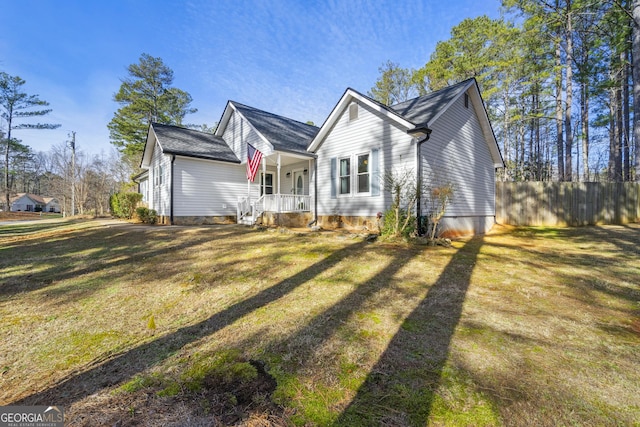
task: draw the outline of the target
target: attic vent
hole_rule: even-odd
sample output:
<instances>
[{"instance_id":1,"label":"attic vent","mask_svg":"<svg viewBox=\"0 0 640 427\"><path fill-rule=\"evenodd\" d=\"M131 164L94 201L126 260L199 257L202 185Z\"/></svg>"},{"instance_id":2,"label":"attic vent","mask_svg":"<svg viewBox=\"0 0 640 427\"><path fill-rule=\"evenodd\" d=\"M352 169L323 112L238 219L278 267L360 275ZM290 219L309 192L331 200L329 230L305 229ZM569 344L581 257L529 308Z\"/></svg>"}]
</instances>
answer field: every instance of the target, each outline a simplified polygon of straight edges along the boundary
<instances>
[{"instance_id":1,"label":"attic vent","mask_svg":"<svg viewBox=\"0 0 640 427\"><path fill-rule=\"evenodd\" d=\"M464 104L465 108L469 108L469 96L466 92L464 95Z\"/></svg>"},{"instance_id":2,"label":"attic vent","mask_svg":"<svg viewBox=\"0 0 640 427\"><path fill-rule=\"evenodd\" d=\"M351 103L349 106L349 121L352 121L357 119L358 117L358 104L356 103Z\"/></svg>"}]
</instances>

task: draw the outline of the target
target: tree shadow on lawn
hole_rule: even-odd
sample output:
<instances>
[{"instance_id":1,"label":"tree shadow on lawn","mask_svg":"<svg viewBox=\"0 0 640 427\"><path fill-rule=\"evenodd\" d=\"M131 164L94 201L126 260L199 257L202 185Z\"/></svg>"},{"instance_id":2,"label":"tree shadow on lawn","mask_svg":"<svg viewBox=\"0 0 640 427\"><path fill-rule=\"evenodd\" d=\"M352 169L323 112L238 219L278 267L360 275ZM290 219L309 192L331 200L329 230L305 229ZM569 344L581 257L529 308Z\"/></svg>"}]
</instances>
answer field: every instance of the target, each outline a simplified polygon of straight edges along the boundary
<instances>
[{"instance_id":1,"label":"tree shadow on lawn","mask_svg":"<svg viewBox=\"0 0 640 427\"><path fill-rule=\"evenodd\" d=\"M638 259L631 251L633 239L637 239L640 246L640 229L632 229L626 234L626 228L583 227L571 229L560 229L559 234L564 241L563 246L555 246L538 243L532 248L510 244L492 242L490 246L511 251L517 251L517 262L543 274L548 274L563 278L560 282L569 285L566 289L577 289L576 297L591 304L597 304L591 294L594 290L616 298L620 298L632 302L640 301L640 288L638 284L637 273L631 264ZM500 262L499 257L504 261L506 253L498 255L488 254L496 262ZM587 243L589 244L586 249L581 246ZM623 281L631 285L622 286ZM569 271L576 272L572 275ZM602 247L598 246L601 241Z\"/></svg>"},{"instance_id":2,"label":"tree shadow on lawn","mask_svg":"<svg viewBox=\"0 0 640 427\"><path fill-rule=\"evenodd\" d=\"M250 297L242 300L196 324L184 327L174 332L140 345L77 374L73 374L54 385L11 403L17 405L54 404L67 406L101 390L120 383L166 359L186 345L216 332L255 310L281 298L308 281L362 250L368 243L362 240L334 252L306 269L271 286Z\"/></svg>"},{"instance_id":3,"label":"tree shadow on lawn","mask_svg":"<svg viewBox=\"0 0 640 427\"><path fill-rule=\"evenodd\" d=\"M361 283L353 283L354 289L341 299L314 317L294 333L268 344L269 351L279 354L289 354L295 357L297 368L303 368L308 365L310 360L314 359L313 354L341 328L346 325L350 317L366 307L367 311L376 309L369 303L381 292L399 287L400 281L394 277L400 270L417 256L425 253L421 250L414 248L397 250L382 246L374 249L386 254L389 250L396 250L388 264L373 276ZM248 343L259 340L260 335L246 340ZM253 347L246 344L242 347Z\"/></svg>"},{"instance_id":4,"label":"tree shadow on lawn","mask_svg":"<svg viewBox=\"0 0 640 427\"><path fill-rule=\"evenodd\" d=\"M83 275L104 270L109 271L109 280L113 282L123 275L130 274L132 270L149 259L168 254L175 254L175 259L180 258L185 250L222 237L218 229L210 233L200 233L190 236L180 243L175 243L185 231L162 227L145 229L135 228L124 222L114 227L103 226L74 231L48 240L25 243L18 242L3 250L3 258L0 262L0 272L4 269L24 269L24 273L0 280L0 299L6 299L23 292L30 292L45 288L56 282L78 278ZM67 287L75 299L84 296L96 287L90 283L83 287L73 286ZM67 292L65 287L51 292L54 297L60 297ZM117 272L117 267L130 266ZM156 272L155 280L161 279Z\"/></svg>"},{"instance_id":5,"label":"tree shadow on lawn","mask_svg":"<svg viewBox=\"0 0 640 427\"><path fill-rule=\"evenodd\" d=\"M472 273L484 239L476 236L455 253L425 297L403 322L400 328L374 366L349 405L334 424L341 426L396 425L426 425L431 413L433 402L449 352L454 332L460 320Z\"/></svg>"},{"instance_id":6,"label":"tree shadow on lawn","mask_svg":"<svg viewBox=\"0 0 640 427\"><path fill-rule=\"evenodd\" d=\"M635 224L622 225L586 226L564 227L520 227L511 232L513 236L539 239L543 238L571 240L581 244L602 242L602 244L611 244L616 246L622 253L635 254L640 254L640 224Z\"/></svg>"},{"instance_id":7,"label":"tree shadow on lawn","mask_svg":"<svg viewBox=\"0 0 640 427\"><path fill-rule=\"evenodd\" d=\"M17 237L19 236L24 237L37 232L42 232L53 231L82 222L86 222L82 220L63 221L65 220L57 222L50 222L34 223L30 222L26 224L16 220L15 223L0 225L0 237Z\"/></svg>"}]
</instances>

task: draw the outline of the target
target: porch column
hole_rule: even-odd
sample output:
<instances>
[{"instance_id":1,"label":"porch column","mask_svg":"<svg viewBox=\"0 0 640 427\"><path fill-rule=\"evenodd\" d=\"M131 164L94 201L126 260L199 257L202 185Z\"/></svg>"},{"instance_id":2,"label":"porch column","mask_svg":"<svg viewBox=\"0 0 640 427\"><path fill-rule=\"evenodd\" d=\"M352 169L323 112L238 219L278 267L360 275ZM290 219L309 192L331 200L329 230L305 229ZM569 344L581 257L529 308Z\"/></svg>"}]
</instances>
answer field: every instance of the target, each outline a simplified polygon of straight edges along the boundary
<instances>
[{"instance_id":1,"label":"porch column","mask_svg":"<svg viewBox=\"0 0 640 427\"><path fill-rule=\"evenodd\" d=\"M265 196L266 196L266 160L263 156L262 161L262 195Z\"/></svg>"},{"instance_id":2,"label":"porch column","mask_svg":"<svg viewBox=\"0 0 640 427\"><path fill-rule=\"evenodd\" d=\"M308 196L309 206L307 207L309 211L312 211L311 202L312 198L315 199L316 197L315 190L315 186L312 197L312 176L314 181L315 181L316 177L314 173L313 174L314 169L312 169L312 162L315 162L315 160L309 159L308 162Z\"/></svg>"},{"instance_id":3,"label":"porch column","mask_svg":"<svg viewBox=\"0 0 640 427\"><path fill-rule=\"evenodd\" d=\"M308 162L308 190L308 195L311 195L312 174L312 159L309 159Z\"/></svg>"},{"instance_id":4,"label":"porch column","mask_svg":"<svg viewBox=\"0 0 640 427\"><path fill-rule=\"evenodd\" d=\"M278 214L281 210L281 205L280 186L281 182L280 184L281 176L280 178L281 166L281 155L278 151L277 158L277 208Z\"/></svg>"}]
</instances>

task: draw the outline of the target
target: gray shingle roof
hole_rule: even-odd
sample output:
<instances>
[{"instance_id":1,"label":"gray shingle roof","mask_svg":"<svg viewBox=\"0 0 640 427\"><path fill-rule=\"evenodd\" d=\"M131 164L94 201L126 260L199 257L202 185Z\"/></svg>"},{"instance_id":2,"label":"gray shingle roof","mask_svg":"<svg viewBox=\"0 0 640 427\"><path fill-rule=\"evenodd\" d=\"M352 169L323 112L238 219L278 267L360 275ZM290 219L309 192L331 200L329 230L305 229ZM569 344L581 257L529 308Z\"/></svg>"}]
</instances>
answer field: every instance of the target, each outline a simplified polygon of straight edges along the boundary
<instances>
[{"instance_id":1,"label":"gray shingle roof","mask_svg":"<svg viewBox=\"0 0 640 427\"><path fill-rule=\"evenodd\" d=\"M222 138L213 134L175 126L153 123L152 127L165 154L173 154L206 159L223 161L237 163L241 163L234 153Z\"/></svg>"},{"instance_id":2,"label":"gray shingle roof","mask_svg":"<svg viewBox=\"0 0 640 427\"><path fill-rule=\"evenodd\" d=\"M309 154L306 149L310 142L320 129L316 126L310 125L291 119L267 112L232 101L237 110L272 144L275 150L292 152L296 153Z\"/></svg>"},{"instance_id":3,"label":"gray shingle roof","mask_svg":"<svg viewBox=\"0 0 640 427\"><path fill-rule=\"evenodd\" d=\"M472 78L426 95L422 96L391 106L391 109L416 125L429 124L434 117L466 88L473 79Z\"/></svg>"}]
</instances>

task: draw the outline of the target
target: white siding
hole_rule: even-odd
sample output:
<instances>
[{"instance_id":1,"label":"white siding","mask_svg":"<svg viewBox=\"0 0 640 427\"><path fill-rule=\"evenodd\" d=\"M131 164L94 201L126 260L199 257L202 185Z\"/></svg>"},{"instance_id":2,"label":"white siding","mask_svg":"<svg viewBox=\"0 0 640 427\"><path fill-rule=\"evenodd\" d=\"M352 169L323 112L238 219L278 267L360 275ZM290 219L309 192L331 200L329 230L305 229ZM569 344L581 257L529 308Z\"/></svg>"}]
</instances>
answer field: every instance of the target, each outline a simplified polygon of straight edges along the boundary
<instances>
[{"instance_id":1,"label":"white siding","mask_svg":"<svg viewBox=\"0 0 640 427\"><path fill-rule=\"evenodd\" d=\"M139 193L142 194L143 198L142 197L142 202L147 203L149 203L149 197L150 199L149 190L149 180L150 179L146 178L139 182Z\"/></svg>"},{"instance_id":2,"label":"white siding","mask_svg":"<svg viewBox=\"0 0 640 427\"><path fill-rule=\"evenodd\" d=\"M430 139L421 145L421 153L424 179L439 182L451 182L455 186L453 198L445 216L493 216L495 212L495 172L489 149L470 99L469 109L464 107L464 97L460 97L433 125ZM423 213L428 206L424 198Z\"/></svg>"},{"instance_id":3,"label":"white siding","mask_svg":"<svg viewBox=\"0 0 640 427\"><path fill-rule=\"evenodd\" d=\"M224 140L228 143L236 155L244 164L247 159L247 142L264 154L262 155L268 155L272 153L273 148L263 140L255 130L241 115L234 111L231 116L222 136Z\"/></svg>"},{"instance_id":4,"label":"white siding","mask_svg":"<svg viewBox=\"0 0 640 427\"><path fill-rule=\"evenodd\" d=\"M32 211L34 210L37 203L25 195L24 195L14 201L11 205L11 211L25 211L27 210L27 206L30 206Z\"/></svg>"},{"instance_id":5,"label":"white siding","mask_svg":"<svg viewBox=\"0 0 640 427\"><path fill-rule=\"evenodd\" d=\"M415 172L416 162L415 146L411 136L388 120L384 120L378 113L372 110L365 105L360 104L357 120L349 121L348 106L343 112L317 151L318 159L318 215L366 216L373 216L389 207L391 203L391 196L383 191L382 177L386 170L400 170L406 168ZM379 149L379 168L380 196L358 195L354 193L356 181L352 179L352 194L348 196L341 195L331 198L331 159L366 153L373 149ZM356 166L352 159L352 177Z\"/></svg>"},{"instance_id":6,"label":"white siding","mask_svg":"<svg viewBox=\"0 0 640 427\"><path fill-rule=\"evenodd\" d=\"M47 203L43 209L46 212L54 212L58 213L61 212L61 208L59 203L57 201L53 200L48 203Z\"/></svg>"},{"instance_id":7,"label":"white siding","mask_svg":"<svg viewBox=\"0 0 640 427\"><path fill-rule=\"evenodd\" d=\"M170 193L171 171L171 157L162 153L160 147L156 141L153 152L149 172L149 184L151 187L149 205L151 209L155 209L160 216L170 216ZM161 184L157 175L161 166L163 170L163 178Z\"/></svg>"},{"instance_id":8,"label":"white siding","mask_svg":"<svg viewBox=\"0 0 640 427\"><path fill-rule=\"evenodd\" d=\"M177 157L174 164L174 216L235 216L238 197L247 195L247 188L246 170L245 165L181 157Z\"/></svg>"},{"instance_id":9,"label":"white siding","mask_svg":"<svg viewBox=\"0 0 640 427\"><path fill-rule=\"evenodd\" d=\"M310 194L310 178L312 173L311 171L312 163L306 160L304 160L299 162L281 167L281 194L293 194L294 187L295 185L293 181L294 171L302 171L307 170L307 174L303 174L304 194ZM274 167L274 179L277 179L276 169ZM277 191L274 187L274 193ZM290 172L290 176L286 175Z\"/></svg>"}]
</instances>

